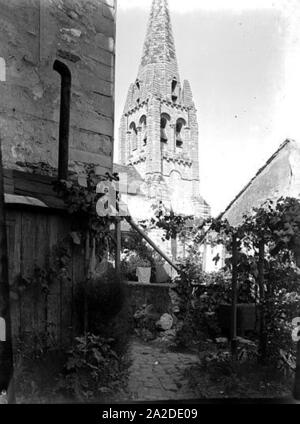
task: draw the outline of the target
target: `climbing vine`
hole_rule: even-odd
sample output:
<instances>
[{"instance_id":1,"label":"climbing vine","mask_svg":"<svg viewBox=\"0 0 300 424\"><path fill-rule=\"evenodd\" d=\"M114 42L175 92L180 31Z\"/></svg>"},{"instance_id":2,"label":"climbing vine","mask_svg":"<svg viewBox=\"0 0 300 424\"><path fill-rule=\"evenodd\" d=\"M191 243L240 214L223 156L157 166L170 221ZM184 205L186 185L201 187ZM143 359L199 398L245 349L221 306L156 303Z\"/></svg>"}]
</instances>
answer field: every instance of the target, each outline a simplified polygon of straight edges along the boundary
<instances>
[{"instance_id":1,"label":"climbing vine","mask_svg":"<svg viewBox=\"0 0 300 424\"><path fill-rule=\"evenodd\" d=\"M89 232L91 236L100 239L104 237L108 233L110 225L115 222L114 217L99 217L96 210L96 206L99 199L103 198L103 193L99 193L97 189L98 184L102 181L118 181L118 175L116 174L111 175L107 173L104 177L99 177L95 172L94 167L88 167L86 170L86 176L81 181L78 177L67 181L62 180L54 182L54 189L65 204L68 212L72 220L72 230L84 233Z\"/></svg>"},{"instance_id":2,"label":"climbing vine","mask_svg":"<svg viewBox=\"0 0 300 424\"><path fill-rule=\"evenodd\" d=\"M253 209L253 213L244 217L240 226L232 228L226 220L216 220L212 222L211 229L216 235L216 242L223 244L228 252L232 253L235 242L235 262L238 279L241 285L246 282L250 283L259 303L263 335L260 341L263 345L260 350L263 359L276 360L283 356L288 356L295 351L295 346L292 342L291 335L291 323L293 318L299 315L300 294L299 289L299 269L296 265L300 242L300 203L298 199L292 198L282 198L275 202L269 200L259 208ZM226 269L233 271L233 255L229 255L226 260Z\"/></svg>"}]
</instances>

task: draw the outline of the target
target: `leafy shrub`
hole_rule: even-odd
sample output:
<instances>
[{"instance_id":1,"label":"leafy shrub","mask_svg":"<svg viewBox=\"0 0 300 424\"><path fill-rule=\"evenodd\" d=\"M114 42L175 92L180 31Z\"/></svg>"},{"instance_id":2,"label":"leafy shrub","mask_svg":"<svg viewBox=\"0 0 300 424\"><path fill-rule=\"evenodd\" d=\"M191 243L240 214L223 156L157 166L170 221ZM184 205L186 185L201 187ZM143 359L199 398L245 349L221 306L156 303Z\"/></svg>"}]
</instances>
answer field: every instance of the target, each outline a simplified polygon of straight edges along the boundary
<instances>
[{"instance_id":1,"label":"leafy shrub","mask_svg":"<svg viewBox=\"0 0 300 424\"><path fill-rule=\"evenodd\" d=\"M154 305L144 305L140 306L136 311L134 315L135 333L145 341L153 340L157 337L158 333L157 329L156 324L159 319L161 314L156 311Z\"/></svg>"},{"instance_id":2,"label":"leafy shrub","mask_svg":"<svg viewBox=\"0 0 300 424\"><path fill-rule=\"evenodd\" d=\"M83 322L85 303L88 311L88 330L93 333L98 333L98 325L101 323L107 323L115 317L121 310L125 301L125 295L123 282L121 277L113 270L109 270L103 277L83 282L79 287L77 291L75 300L77 312L77 316L79 320L81 333L83 329Z\"/></svg>"},{"instance_id":3,"label":"leafy shrub","mask_svg":"<svg viewBox=\"0 0 300 424\"><path fill-rule=\"evenodd\" d=\"M213 338L218 337L221 333L217 314L220 304L231 304L231 273L222 271L210 274L203 272L201 265L189 260L181 266L178 278L175 280L176 286L171 294L171 298L178 317L181 322L180 326L177 332L177 341L179 345L187 346L193 342L197 342L206 338ZM240 288L238 299L239 303L252 303L254 300L250 284L245 284Z\"/></svg>"},{"instance_id":4,"label":"leafy shrub","mask_svg":"<svg viewBox=\"0 0 300 424\"><path fill-rule=\"evenodd\" d=\"M112 348L113 339L108 339L91 334L85 336L76 338L74 347L67 352L67 359L64 372L60 379L57 390L68 394L80 400L84 400L93 399L104 394L114 393L117 387L121 387L124 376L124 369L122 360Z\"/></svg>"},{"instance_id":5,"label":"leafy shrub","mask_svg":"<svg viewBox=\"0 0 300 424\"><path fill-rule=\"evenodd\" d=\"M17 403L46 403L53 402L55 398L59 401L65 400L54 395L55 388L57 384L57 376L62 372L66 358L66 353L60 347L54 338L50 346L48 338L46 346L43 334L38 334L32 333L24 340L19 340L16 346L14 358L14 374Z\"/></svg>"},{"instance_id":6,"label":"leafy shrub","mask_svg":"<svg viewBox=\"0 0 300 424\"><path fill-rule=\"evenodd\" d=\"M121 266L122 272L128 281L138 281L136 274L137 267L142 266L152 267L151 281L155 281L155 270L156 256L153 250L149 248L142 238L142 237L137 234L130 234L122 239L122 245L123 249Z\"/></svg>"}]
</instances>

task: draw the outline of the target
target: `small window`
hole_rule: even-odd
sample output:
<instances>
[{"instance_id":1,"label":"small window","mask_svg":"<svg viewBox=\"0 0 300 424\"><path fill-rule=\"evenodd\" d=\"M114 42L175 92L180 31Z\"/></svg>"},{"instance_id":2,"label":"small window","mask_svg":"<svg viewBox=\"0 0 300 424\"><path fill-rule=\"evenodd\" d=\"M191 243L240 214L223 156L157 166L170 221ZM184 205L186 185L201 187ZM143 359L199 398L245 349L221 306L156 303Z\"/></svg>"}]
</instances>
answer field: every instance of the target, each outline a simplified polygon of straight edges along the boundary
<instances>
[{"instance_id":1,"label":"small window","mask_svg":"<svg viewBox=\"0 0 300 424\"><path fill-rule=\"evenodd\" d=\"M171 92L172 90L172 101L175 102L178 98L178 83L176 78L175 77L172 81Z\"/></svg>"},{"instance_id":2,"label":"small window","mask_svg":"<svg viewBox=\"0 0 300 424\"><path fill-rule=\"evenodd\" d=\"M132 150L137 150L137 137L138 133L137 131L136 124L133 122L132 122L129 127L131 131L131 144Z\"/></svg>"},{"instance_id":3,"label":"small window","mask_svg":"<svg viewBox=\"0 0 300 424\"><path fill-rule=\"evenodd\" d=\"M167 124L170 119L169 115L165 114L162 114L161 119L161 142L167 143L168 142L167 129Z\"/></svg>"},{"instance_id":4,"label":"small window","mask_svg":"<svg viewBox=\"0 0 300 424\"><path fill-rule=\"evenodd\" d=\"M135 91L137 96L136 100L137 104L140 104L140 87L141 89L140 81L138 80L136 80L135 87Z\"/></svg>"},{"instance_id":5,"label":"small window","mask_svg":"<svg viewBox=\"0 0 300 424\"><path fill-rule=\"evenodd\" d=\"M4 58L0 57L0 82L5 82L6 80L6 63Z\"/></svg>"},{"instance_id":6,"label":"small window","mask_svg":"<svg viewBox=\"0 0 300 424\"><path fill-rule=\"evenodd\" d=\"M147 119L146 115L143 115L140 120L141 131L143 144L145 147L147 144Z\"/></svg>"},{"instance_id":7,"label":"small window","mask_svg":"<svg viewBox=\"0 0 300 424\"><path fill-rule=\"evenodd\" d=\"M181 148L183 145L183 128L186 124L185 120L180 118L180 119L177 120L176 127L176 147Z\"/></svg>"}]
</instances>

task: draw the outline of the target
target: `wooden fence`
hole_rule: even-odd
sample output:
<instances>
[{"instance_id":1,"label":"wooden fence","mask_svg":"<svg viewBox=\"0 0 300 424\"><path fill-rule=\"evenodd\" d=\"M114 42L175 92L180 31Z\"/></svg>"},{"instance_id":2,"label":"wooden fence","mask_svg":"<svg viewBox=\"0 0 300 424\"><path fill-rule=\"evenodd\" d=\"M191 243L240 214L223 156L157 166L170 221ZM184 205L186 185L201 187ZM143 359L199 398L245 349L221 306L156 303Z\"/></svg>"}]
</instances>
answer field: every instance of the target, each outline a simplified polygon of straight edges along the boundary
<instances>
[{"instance_id":1,"label":"wooden fence","mask_svg":"<svg viewBox=\"0 0 300 424\"><path fill-rule=\"evenodd\" d=\"M84 280L84 247L73 245L71 249L71 255L69 267L70 271L70 281L63 284L58 282L50 286L50 292L48 296L44 294L40 285L31 283L19 296L13 288L11 291L11 309L13 338L23 337L31 335L37 337L45 332L45 329L49 330L54 338L64 344L72 336L75 329L74 302L75 285ZM30 208L7 205L7 223L10 285L14 287L19 283L32 281L36 268L45 269L51 264L51 255L56 246L66 238L70 232L70 225L67 215L46 209Z\"/></svg>"}]
</instances>

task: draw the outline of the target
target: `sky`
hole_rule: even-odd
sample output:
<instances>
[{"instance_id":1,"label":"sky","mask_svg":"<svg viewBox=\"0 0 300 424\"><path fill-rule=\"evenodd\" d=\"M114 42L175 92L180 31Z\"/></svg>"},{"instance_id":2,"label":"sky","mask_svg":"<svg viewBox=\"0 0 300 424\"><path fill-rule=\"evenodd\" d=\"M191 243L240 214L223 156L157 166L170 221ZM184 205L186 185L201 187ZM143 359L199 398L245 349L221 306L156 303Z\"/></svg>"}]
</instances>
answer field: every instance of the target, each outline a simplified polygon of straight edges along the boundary
<instances>
[{"instance_id":1,"label":"sky","mask_svg":"<svg viewBox=\"0 0 300 424\"><path fill-rule=\"evenodd\" d=\"M201 194L211 206L213 215L222 212L233 199L287 138L300 140L300 0L184 0L169 0L171 16L181 80L188 79L191 85L198 114L200 162L200 186ZM119 0L117 17L116 98L115 123L116 153L118 149L118 129L129 85L136 80L152 0Z\"/></svg>"}]
</instances>

